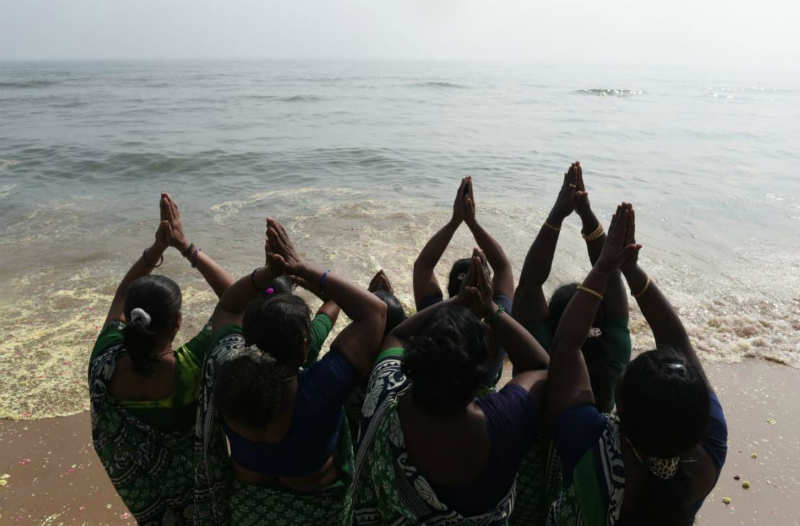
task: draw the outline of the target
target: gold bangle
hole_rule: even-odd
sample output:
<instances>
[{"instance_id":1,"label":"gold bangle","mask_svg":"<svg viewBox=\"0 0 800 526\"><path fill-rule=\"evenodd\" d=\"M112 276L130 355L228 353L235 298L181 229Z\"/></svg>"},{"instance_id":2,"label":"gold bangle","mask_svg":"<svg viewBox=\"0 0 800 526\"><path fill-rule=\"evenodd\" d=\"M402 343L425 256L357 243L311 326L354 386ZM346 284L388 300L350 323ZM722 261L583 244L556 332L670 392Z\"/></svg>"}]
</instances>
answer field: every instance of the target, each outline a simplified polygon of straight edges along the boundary
<instances>
[{"instance_id":1,"label":"gold bangle","mask_svg":"<svg viewBox=\"0 0 800 526\"><path fill-rule=\"evenodd\" d=\"M556 232L560 232L560 228L553 225L546 221L544 223L545 228L546 227L547 227Z\"/></svg>"},{"instance_id":2,"label":"gold bangle","mask_svg":"<svg viewBox=\"0 0 800 526\"><path fill-rule=\"evenodd\" d=\"M631 293L634 298L638 298L642 296L649 288L651 284L651 280L649 276L648 275L646 283L642 289L642 290L637 293L635 293L631 292Z\"/></svg>"},{"instance_id":3,"label":"gold bangle","mask_svg":"<svg viewBox=\"0 0 800 526\"><path fill-rule=\"evenodd\" d=\"M604 298L603 294L599 293L599 292L592 289L584 286L585 285L577 285L577 290L583 291L588 293L596 297L602 301Z\"/></svg>"},{"instance_id":4,"label":"gold bangle","mask_svg":"<svg viewBox=\"0 0 800 526\"><path fill-rule=\"evenodd\" d=\"M582 234L582 237L588 242L596 240L604 235L604 230L602 224L598 224L595 230L588 234Z\"/></svg>"}]
</instances>

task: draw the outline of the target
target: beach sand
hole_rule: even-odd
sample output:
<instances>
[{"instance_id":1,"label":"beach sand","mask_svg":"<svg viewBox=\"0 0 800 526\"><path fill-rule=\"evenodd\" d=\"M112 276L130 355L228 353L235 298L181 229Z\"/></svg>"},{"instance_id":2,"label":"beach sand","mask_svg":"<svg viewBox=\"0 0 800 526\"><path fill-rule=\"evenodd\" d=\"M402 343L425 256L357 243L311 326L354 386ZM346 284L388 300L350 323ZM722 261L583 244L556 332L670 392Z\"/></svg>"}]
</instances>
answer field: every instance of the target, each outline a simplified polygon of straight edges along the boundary
<instances>
[{"instance_id":1,"label":"beach sand","mask_svg":"<svg viewBox=\"0 0 800 526\"><path fill-rule=\"evenodd\" d=\"M709 496L698 517L697 525L800 525L800 416L800 402L795 397L800 381L800 370L759 360L750 360L739 364L706 364L707 371L725 409L729 428L729 450L726 464L716 487ZM72 525L77 524L135 524L111 485L91 445L89 412L68 417L23 421L0 420L0 477L9 475L0 482L0 524ZM742 488L743 481L749 481L750 489ZM729 505L723 503L724 496L732 499Z\"/></svg>"}]
</instances>

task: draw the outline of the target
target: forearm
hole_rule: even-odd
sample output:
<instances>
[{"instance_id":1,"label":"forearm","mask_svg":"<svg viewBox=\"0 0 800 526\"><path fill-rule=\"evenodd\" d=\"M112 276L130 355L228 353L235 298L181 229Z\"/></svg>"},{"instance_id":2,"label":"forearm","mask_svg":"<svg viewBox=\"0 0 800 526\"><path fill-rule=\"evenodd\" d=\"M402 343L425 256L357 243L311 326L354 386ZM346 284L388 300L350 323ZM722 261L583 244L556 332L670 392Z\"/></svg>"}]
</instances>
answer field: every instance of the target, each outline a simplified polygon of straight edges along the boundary
<instances>
[{"instance_id":1,"label":"forearm","mask_svg":"<svg viewBox=\"0 0 800 526\"><path fill-rule=\"evenodd\" d=\"M506 350L507 354L517 373L535 370L547 369L549 362L549 357L547 353L528 331L507 313L504 312L498 316L490 316L489 323L496 341ZM497 305L492 305L493 312L497 312Z\"/></svg>"},{"instance_id":2,"label":"forearm","mask_svg":"<svg viewBox=\"0 0 800 526\"><path fill-rule=\"evenodd\" d=\"M495 294L503 294L510 297L513 293L514 289L513 275L511 265L501 246L478 222L473 220L467 223L468 226L476 242L484 253L494 273L493 282L493 287Z\"/></svg>"},{"instance_id":3,"label":"forearm","mask_svg":"<svg viewBox=\"0 0 800 526\"><path fill-rule=\"evenodd\" d=\"M438 231L425 245L414 263L415 273L417 268L421 270L429 270L432 272L451 240L460 223L455 221L451 220Z\"/></svg>"},{"instance_id":4,"label":"forearm","mask_svg":"<svg viewBox=\"0 0 800 526\"><path fill-rule=\"evenodd\" d=\"M420 329L426 322L430 318L440 309L446 308L454 302L454 298L449 300L441 301L421 311L408 318L397 326L393 330L387 338L391 337L404 343L410 339L414 335L418 333Z\"/></svg>"},{"instance_id":5,"label":"forearm","mask_svg":"<svg viewBox=\"0 0 800 526\"><path fill-rule=\"evenodd\" d=\"M385 304L376 296L370 292L355 285L347 280L311 264L303 263L296 274L312 287L312 292L318 293L318 295L332 301L342 309L353 322L374 318L380 312L385 311Z\"/></svg>"},{"instance_id":6,"label":"forearm","mask_svg":"<svg viewBox=\"0 0 800 526\"><path fill-rule=\"evenodd\" d=\"M159 245L155 243L144 251L129 269L117 287L106 319L106 323L116 319L124 319L124 300L126 292L131 283L142 276L149 275L160 261L167 247Z\"/></svg>"},{"instance_id":7,"label":"forearm","mask_svg":"<svg viewBox=\"0 0 800 526\"><path fill-rule=\"evenodd\" d=\"M602 301L602 297L606 292L610 274L593 268L568 304L563 313L554 337L553 347L554 351L552 359L555 364L555 350L560 349L578 353L587 336Z\"/></svg>"},{"instance_id":8,"label":"forearm","mask_svg":"<svg viewBox=\"0 0 800 526\"><path fill-rule=\"evenodd\" d=\"M606 237L605 233L593 239L586 239L586 236L589 236L597 231L598 227L601 227L600 223L591 209L587 211L579 214L582 222L582 230L581 232L586 242L587 250L591 265L594 265L598 258L602 249Z\"/></svg>"},{"instance_id":9,"label":"forearm","mask_svg":"<svg viewBox=\"0 0 800 526\"><path fill-rule=\"evenodd\" d=\"M552 263L558 240L563 218L552 211L546 221L541 227L526 256L520 278L520 286L540 286L546 282L551 270Z\"/></svg>"},{"instance_id":10,"label":"forearm","mask_svg":"<svg viewBox=\"0 0 800 526\"><path fill-rule=\"evenodd\" d=\"M630 289L653 332L657 345L671 345L688 354L695 360L695 354L691 347L687 333L678 315L668 300L662 293L656 284L651 280L640 266L636 265L623 270Z\"/></svg>"},{"instance_id":11,"label":"forearm","mask_svg":"<svg viewBox=\"0 0 800 526\"><path fill-rule=\"evenodd\" d=\"M323 303L317 311L317 315L324 314L330 318L333 324L335 324L338 318L341 309L333 300L328 300L323 302Z\"/></svg>"},{"instance_id":12,"label":"forearm","mask_svg":"<svg viewBox=\"0 0 800 526\"><path fill-rule=\"evenodd\" d=\"M193 259L193 263L217 296L221 298L224 292L234 283L234 279L232 275L226 271L218 264L206 253L198 250L196 255L189 254L189 258Z\"/></svg>"},{"instance_id":13,"label":"forearm","mask_svg":"<svg viewBox=\"0 0 800 526\"><path fill-rule=\"evenodd\" d=\"M244 312L251 301L257 297L276 276L275 272L267 267L260 267L253 272L244 276L239 279L225 290L220 299L219 305L221 310L229 313L240 314Z\"/></svg>"}]
</instances>

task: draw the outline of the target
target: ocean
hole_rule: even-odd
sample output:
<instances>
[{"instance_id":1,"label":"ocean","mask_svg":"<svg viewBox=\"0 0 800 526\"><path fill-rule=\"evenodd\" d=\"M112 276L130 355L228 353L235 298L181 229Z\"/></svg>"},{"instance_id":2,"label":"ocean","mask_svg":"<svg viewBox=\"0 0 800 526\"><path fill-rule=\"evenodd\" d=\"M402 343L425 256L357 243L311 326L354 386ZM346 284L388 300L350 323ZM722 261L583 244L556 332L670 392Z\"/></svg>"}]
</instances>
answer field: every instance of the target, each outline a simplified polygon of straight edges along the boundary
<instances>
[{"instance_id":1,"label":"ocean","mask_svg":"<svg viewBox=\"0 0 800 526\"><path fill-rule=\"evenodd\" d=\"M70 414L88 409L87 359L119 279L154 237L160 192L167 190L180 205L188 237L235 275L243 275L263 262L264 217L278 217L308 259L365 284L379 267L386 270L403 302L412 306L411 265L425 241L447 220L461 176L473 176L479 221L500 240L518 273L528 248L554 200L569 162L580 159L593 208L606 225L618 201L634 202L641 263L675 303L703 359L734 362L747 358L765 359L800 368L800 179L795 171L800 161L800 80L741 73L642 67L599 67L439 62L207 61L0 62L0 417L28 419ZM213 310L215 298L196 272L173 250L160 271L176 279L184 291L184 340L203 325ZM582 278L589 268L577 217L566 220L547 289ZM475 244L462 226L437 270L442 281L450 265ZM634 305L631 326L636 350L654 345L648 329Z\"/></svg>"}]
</instances>

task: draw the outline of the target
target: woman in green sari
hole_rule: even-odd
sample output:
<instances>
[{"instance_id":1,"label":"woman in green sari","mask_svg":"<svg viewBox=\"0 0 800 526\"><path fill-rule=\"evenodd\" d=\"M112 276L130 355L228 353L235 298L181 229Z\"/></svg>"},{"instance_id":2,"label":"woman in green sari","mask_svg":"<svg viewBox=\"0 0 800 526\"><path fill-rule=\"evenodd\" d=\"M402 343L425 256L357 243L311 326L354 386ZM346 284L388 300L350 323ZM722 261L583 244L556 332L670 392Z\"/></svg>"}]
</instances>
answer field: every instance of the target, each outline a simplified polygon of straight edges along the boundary
<instances>
[{"instance_id":1,"label":"woman in green sari","mask_svg":"<svg viewBox=\"0 0 800 526\"><path fill-rule=\"evenodd\" d=\"M198 269L218 296L232 283L233 279L208 256L188 242L183 232L177 205L166 193L161 196L161 222L157 230L155 243L136 261L117 288L103 328L92 351L89 363L89 385L92 415L92 432L94 448L120 496L139 524L148 525L171 524L191 524L194 481L193 472L193 431L202 364L212 336L210 324L189 342L175 348L173 342L182 321L180 288L167 277L150 275L169 246L175 247Z\"/></svg>"},{"instance_id":2,"label":"woman in green sari","mask_svg":"<svg viewBox=\"0 0 800 526\"><path fill-rule=\"evenodd\" d=\"M565 310L555 335L546 396L548 413L554 420L554 440L563 463L564 489L550 511L546 524L556 526L689 525L718 478L727 450L727 427L720 403L710 386L679 317L659 289L637 264L639 245L635 245L633 208L624 202L617 208L604 246L594 266ZM613 274L621 269L654 335L658 349L642 353L626 367L617 390L618 417L600 413L595 406L592 386L581 348Z\"/></svg>"},{"instance_id":3,"label":"woman in green sari","mask_svg":"<svg viewBox=\"0 0 800 526\"><path fill-rule=\"evenodd\" d=\"M475 249L464 289L456 298L429 306L401 324L387 337L370 378L362 413L356 464L355 522L359 525L505 525L514 505L514 482L523 456L529 449L539 430L539 410L548 356L528 332L494 302L483 253ZM501 391L476 398L485 385L491 360L486 334L487 324L519 372Z\"/></svg>"},{"instance_id":4,"label":"woman in green sari","mask_svg":"<svg viewBox=\"0 0 800 526\"><path fill-rule=\"evenodd\" d=\"M386 319L386 305L377 296L298 258L283 226L269 218L266 247L268 264L236 282L222 297L213 319L215 340L205 365L196 429L196 483L195 520L197 525L349 525L352 521L352 441L343 410L345 402L369 371L379 350ZM315 363L308 363L309 350L321 343L312 328L308 307L302 299L290 293L261 296L260 291L278 275L286 275L319 296L332 300L353 320L332 343L330 352Z\"/></svg>"}]
</instances>

